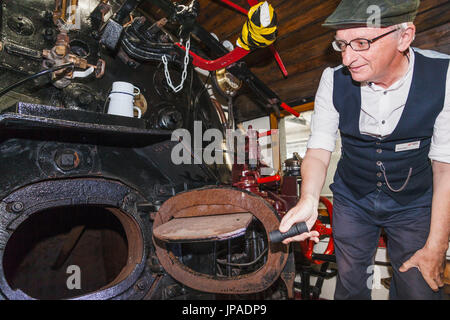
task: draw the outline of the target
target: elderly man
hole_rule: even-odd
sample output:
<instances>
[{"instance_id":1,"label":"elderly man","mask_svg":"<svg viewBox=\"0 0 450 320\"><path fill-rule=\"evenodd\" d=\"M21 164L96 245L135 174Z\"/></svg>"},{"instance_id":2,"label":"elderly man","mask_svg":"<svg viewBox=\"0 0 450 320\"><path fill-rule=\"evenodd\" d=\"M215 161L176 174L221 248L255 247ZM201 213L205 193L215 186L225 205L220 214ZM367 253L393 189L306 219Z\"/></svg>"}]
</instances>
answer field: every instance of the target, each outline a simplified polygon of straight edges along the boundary
<instances>
[{"instance_id":1,"label":"elderly man","mask_svg":"<svg viewBox=\"0 0 450 320\"><path fill-rule=\"evenodd\" d=\"M323 73L316 96L308 149L302 164L302 184L300 201L282 220L279 228L280 232L286 232L294 223L305 221L310 229L317 218L318 201L339 129L342 141L342 154L331 188L334 194L333 229L338 270L335 299L371 299L371 285L370 278L381 227L388 235L387 248L393 271L390 293L390 299L441 299L445 255L448 248L450 221L450 90L449 56L433 52L409 48L415 36L415 27L412 23L419 5L419 0L380 0L366 1L344 0L323 25L337 30L332 44L334 49L341 53L343 65L335 68L327 68ZM318 233L313 231L283 240L286 244L292 241L301 241L308 238L318 242Z\"/></svg>"}]
</instances>

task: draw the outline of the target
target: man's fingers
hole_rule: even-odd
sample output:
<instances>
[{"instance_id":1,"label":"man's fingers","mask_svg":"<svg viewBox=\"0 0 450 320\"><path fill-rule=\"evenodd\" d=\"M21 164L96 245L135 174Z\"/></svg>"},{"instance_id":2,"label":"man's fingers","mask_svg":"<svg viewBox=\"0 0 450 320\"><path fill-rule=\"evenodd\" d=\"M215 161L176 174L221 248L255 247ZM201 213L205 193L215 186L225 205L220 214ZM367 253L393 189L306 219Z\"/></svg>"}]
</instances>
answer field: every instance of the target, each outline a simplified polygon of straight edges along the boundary
<instances>
[{"instance_id":1,"label":"man's fingers","mask_svg":"<svg viewBox=\"0 0 450 320\"><path fill-rule=\"evenodd\" d=\"M415 267L419 267L414 263L412 262L412 258L410 259L403 263L403 264L399 269L400 272L405 272L409 270L410 268Z\"/></svg>"},{"instance_id":2,"label":"man's fingers","mask_svg":"<svg viewBox=\"0 0 450 320\"><path fill-rule=\"evenodd\" d=\"M443 278L440 274L436 280L438 287L440 287L440 288L444 286L445 284L443 280Z\"/></svg>"},{"instance_id":3,"label":"man's fingers","mask_svg":"<svg viewBox=\"0 0 450 320\"><path fill-rule=\"evenodd\" d=\"M421 272L424 279L433 291L438 291L439 289L439 281L435 281L430 275L426 274L425 274ZM409 260L405 262L399 269L400 272L405 272L414 267L418 268L418 269L420 273L420 269L419 266L413 263Z\"/></svg>"},{"instance_id":4,"label":"man's fingers","mask_svg":"<svg viewBox=\"0 0 450 320\"><path fill-rule=\"evenodd\" d=\"M430 252L427 248L424 247L416 252L409 260L405 261L399 269L400 272L405 272L413 267L417 268L428 285L433 291L437 292L440 287L444 286L443 278L444 266L445 262L441 262L440 259L435 256L434 252Z\"/></svg>"},{"instance_id":5,"label":"man's fingers","mask_svg":"<svg viewBox=\"0 0 450 320\"><path fill-rule=\"evenodd\" d=\"M287 244L294 241L300 242L298 241L303 241L309 238L317 243L318 241L319 233L316 231L312 231L310 232L306 232L296 236L288 238L282 241L282 243Z\"/></svg>"},{"instance_id":6,"label":"man's fingers","mask_svg":"<svg viewBox=\"0 0 450 320\"><path fill-rule=\"evenodd\" d=\"M313 238L317 239L317 243L319 241L319 237L320 235L318 231L312 231L309 233Z\"/></svg>"},{"instance_id":7,"label":"man's fingers","mask_svg":"<svg viewBox=\"0 0 450 320\"><path fill-rule=\"evenodd\" d=\"M403 263L403 264L399 269L400 272L405 272L414 267L418 268L419 272L421 272L422 276L427 283L433 291L437 292L440 286L441 287L444 285L442 280L440 276L439 275L435 276L431 273L427 272L422 272L418 264L415 260L413 255L410 259Z\"/></svg>"},{"instance_id":8,"label":"man's fingers","mask_svg":"<svg viewBox=\"0 0 450 320\"><path fill-rule=\"evenodd\" d=\"M437 292L439 289L439 287L437 283L433 278L428 275L422 274L422 275L424 279L433 291Z\"/></svg>"},{"instance_id":9,"label":"man's fingers","mask_svg":"<svg viewBox=\"0 0 450 320\"><path fill-rule=\"evenodd\" d=\"M319 242L319 237L311 237L310 240L314 241L316 244Z\"/></svg>"},{"instance_id":10,"label":"man's fingers","mask_svg":"<svg viewBox=\"0 0 450 320\"><path fill-rule=\"evenodd\" d=\"M301 219L302 217L300 216L296 216L293 212L289 212L282 220L279 227L279 231L283 233L287 232L294 224L300 221L299 218Z\"/></svg>"},{"instance_id":11,"label":"man's fingers","mask_svg":"<svg viewBox=\"0 0 450 320\"><path fill-rule=\"evenodd\" d=\"M302 221L306 222L311 219L314 214L314 206L309 203L303 203L302 205L296 206L290 209L280 222L279 231L283 233L287 232L291 226L297 223Z\"/></svg>"},{"instance_id":12,"label":"man's fingers","mask_svg":"<svg viewBox=\"0 0 450 320\"><path fill-rule=\"evenodd\" d=\"M283 219L281 223L280 222L279 231L282 233L284 233L288 231L292 226L295 223L293 219Z\"/></svg>"}]
</instances>

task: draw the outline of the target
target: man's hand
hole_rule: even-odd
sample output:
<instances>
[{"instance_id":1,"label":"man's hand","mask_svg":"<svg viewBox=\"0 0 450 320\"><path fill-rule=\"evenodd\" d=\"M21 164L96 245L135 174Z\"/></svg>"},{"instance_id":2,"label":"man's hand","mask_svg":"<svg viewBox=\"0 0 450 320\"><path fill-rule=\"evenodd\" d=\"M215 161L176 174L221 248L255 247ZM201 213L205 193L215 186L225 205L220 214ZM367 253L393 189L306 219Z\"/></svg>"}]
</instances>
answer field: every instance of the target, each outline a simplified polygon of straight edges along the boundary
<instances>
[{"instance_id":1,"label":"man's hand","mask_svg":"<svg viewBox=\"0 0 450 320\"><path fill-rule=\"evenodd\" d=\"M306 222L307 226L309 230L313 227L318 215L318 200L312 197L302 197L297 205L290 210L288 212L283 218L281 222L279 227L279 231L283 233L287 232L292 225L299 222ZM300 235L283 240L283 244L287 244L293 241L301 241L305 240L309 238L317 243L319 240L319 233L316 231L312 231L310 232L306 232Z\"/></svg>"},{"instance_id":2,"label":"man's hand","mask_svg":"<svg viewBox=\"0 0 450 320\"><path fill-rule=\"evenodd\" d=\"M436 291L444 285L443 280L443 274L445 266L445 255L448 248L450 225L450 186L448 182L450 179L450 163L446 163L433 160L432 164L433 174L433 192L430 231L426 244L424 247L416 252L410 259L403 263L399 270L403 273L413 267L417 267L432 290Z\"/></svg>"},{"instance_id":3,"label":"man's hand","mask_svg":"<svg viewBox=\"0 0 450 320\"><path fill-rule=\"evenodd\" d=\"M400 272L404 272L408 271L411 267L417 267L421 273L423 277L432 290L437 292L439 288L444 286L443 277L445 265L445 253L440 252L430 249L426 246L416 252L410 259L403 263L403 264L399 269Z\"/></svg>"},{"instance_id":4,"label":"man's hand","mask_svg":"<svg viewBox=\"0 0 450 320\"><path fill-rule=\"evenodd\" d=\"M280 224L279 229L281 233L287 232L293 224L300 222L305 222L309 231L313 227L318 215L318 206L320 194L324 184L331 156L331 152L323 149L314 149L308 148L301 165L301 171L302 181L300 201L284 216ZM283 240L282 243L287 244L293 241L302 241L309 238L317 243L319 240L319 234L316 230Z\"/></svg>"}]
</instances>

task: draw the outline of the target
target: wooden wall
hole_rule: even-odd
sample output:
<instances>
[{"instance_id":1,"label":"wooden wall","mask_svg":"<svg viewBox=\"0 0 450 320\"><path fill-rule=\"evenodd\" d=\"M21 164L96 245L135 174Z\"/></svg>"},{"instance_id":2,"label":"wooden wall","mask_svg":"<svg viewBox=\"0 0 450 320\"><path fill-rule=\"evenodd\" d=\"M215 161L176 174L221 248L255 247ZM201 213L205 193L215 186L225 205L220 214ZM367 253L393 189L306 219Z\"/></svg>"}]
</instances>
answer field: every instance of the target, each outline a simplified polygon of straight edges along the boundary
<instances>
[{"instance_id":1,"label":"wooden wall","mask_svg":"<svg viewBox=\"0 0 450 320\"><path fill-rule=\"evenodd\" d=\"M284 101L292 105L296 105L309 98L313 98L317 89L322 71L328 66L337 66L340 62L340 55L333 51L331 44L335 31L321 26L324 21L336 8L340 0L269 0L270 4L274 7L278 18L278 36L275 46L280 54L289 74L287 78L284 77L268 48L256 50L245 58L251 70L278 95ZM413 46L425 49L431 49L450 54L450 0L422 0L419 9L415 22L417 29L417 34ZM199 0L201 9L198 21L205 29L216 34L221 41L228 40L235 44L246 17L224 5L218 0ZM237 108L241 110L238 114L244 121L258 113L250 95L243 95L236 100ZM246 0L231 0L245 8L249 7ZM161 12L148 7L148 12L156 17L161 16Z\"/></svg>"}]
</instances>

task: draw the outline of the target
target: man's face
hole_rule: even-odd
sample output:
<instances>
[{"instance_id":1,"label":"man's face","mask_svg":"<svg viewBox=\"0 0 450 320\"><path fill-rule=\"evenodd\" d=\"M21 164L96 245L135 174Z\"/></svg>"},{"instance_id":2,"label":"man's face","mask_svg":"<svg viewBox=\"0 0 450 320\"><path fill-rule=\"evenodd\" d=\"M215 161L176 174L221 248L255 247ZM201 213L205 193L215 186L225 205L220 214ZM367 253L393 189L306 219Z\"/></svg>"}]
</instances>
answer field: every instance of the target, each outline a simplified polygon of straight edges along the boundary
<instances>
[{"instance_id":1,"label":"man's face","mask_svg":"<svg viewBox=\"0 0 450 320\"><path fill-rule=\"evenodd\" d=\"M347 66L353 79L359 82L368 81L377 83L383 80L386 76L392 70L391 66L395 57L398 52L397 48L398 42L398 35L396 31L370 44L370 49L366 51L354 51L349 45L342 54L343 64ZM379 36L393 29L395 27L381 28L368 28L356 28L337 30L335 38L338 40L343 40L348 43L354 39L361 38L370 40Z\"/></svg>"}]
</instances>

